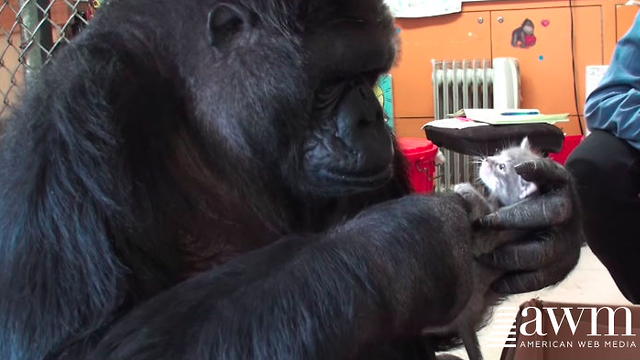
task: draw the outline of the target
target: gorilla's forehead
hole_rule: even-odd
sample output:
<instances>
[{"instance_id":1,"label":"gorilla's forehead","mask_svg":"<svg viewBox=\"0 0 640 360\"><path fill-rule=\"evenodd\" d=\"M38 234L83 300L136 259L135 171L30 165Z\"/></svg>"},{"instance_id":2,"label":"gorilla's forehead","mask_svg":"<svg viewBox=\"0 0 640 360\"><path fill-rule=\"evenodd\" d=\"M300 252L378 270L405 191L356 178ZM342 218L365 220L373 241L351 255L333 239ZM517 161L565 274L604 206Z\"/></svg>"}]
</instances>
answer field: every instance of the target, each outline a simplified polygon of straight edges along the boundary
<instances>
[{"instance_id":1,"label":"gorilla's forehead","mask_svg":"<svg viewBox=\"0 0 640 360\"><path fill-rule=\"evenodd\" d=\"M355 73L374 71L387 71L391 66L395 58L397 43L393 29L391 16L387 20L352 17L347 17L333 19L318 27L308 29L303 36L303 45L307 58L310 73L322 74L323 77L349 76Z\"/></svg>"}]
</instances>

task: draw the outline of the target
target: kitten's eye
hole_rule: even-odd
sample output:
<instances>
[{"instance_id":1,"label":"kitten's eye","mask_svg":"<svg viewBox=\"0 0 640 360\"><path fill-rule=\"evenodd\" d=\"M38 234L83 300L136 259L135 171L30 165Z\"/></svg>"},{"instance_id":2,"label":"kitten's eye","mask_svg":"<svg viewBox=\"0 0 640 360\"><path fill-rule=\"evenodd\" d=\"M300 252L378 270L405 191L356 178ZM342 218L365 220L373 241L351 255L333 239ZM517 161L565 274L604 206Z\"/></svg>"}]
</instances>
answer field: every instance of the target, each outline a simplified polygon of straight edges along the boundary
<instances>
[{"instance_id":1,"label":"kitten's eye","mask_svg":"<svg viewBox=\"0 0 640 360\"><path fill-rule=\"evenodd\" d=\"M505 171L506 167L505 164L498 164L498 169L501 171Z\"/></svg>"}]
</instances>

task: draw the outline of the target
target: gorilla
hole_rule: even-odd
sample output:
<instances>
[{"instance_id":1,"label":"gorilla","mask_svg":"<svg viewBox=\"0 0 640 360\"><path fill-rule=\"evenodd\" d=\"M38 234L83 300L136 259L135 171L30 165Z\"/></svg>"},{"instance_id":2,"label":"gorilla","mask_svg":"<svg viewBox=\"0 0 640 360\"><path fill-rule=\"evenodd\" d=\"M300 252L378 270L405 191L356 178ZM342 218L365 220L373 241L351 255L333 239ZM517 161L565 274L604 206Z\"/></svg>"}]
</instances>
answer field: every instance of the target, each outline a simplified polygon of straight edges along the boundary
<instances>
[{"instance_id":1,"label":"gorilla","mask_svg":"<svg viewBox=\"0 0 640 360\"><path fill-rule=\"evenodd\" d=\"M433 357L437 339L420 337L422 328L450 323L470 299L468 268L476 260L508 272L491 286L502 295L533 290L561 281L577 262L580 242L577 197L565 170L548 160L521 164L519 172L539 185L542 195L471 224L463 198L451 193L428 196L411 194L402 159L371 88L375 81L393 65L398 46L393 19L381 0L112 0L101 7L91 24L55 57L25 94L20 107L4 122L0 146L0 359L342 359L372 356ZM513 233L513 240L484 257L473 258L469 249L479 233Z\"/></svg>"}]
</instances>

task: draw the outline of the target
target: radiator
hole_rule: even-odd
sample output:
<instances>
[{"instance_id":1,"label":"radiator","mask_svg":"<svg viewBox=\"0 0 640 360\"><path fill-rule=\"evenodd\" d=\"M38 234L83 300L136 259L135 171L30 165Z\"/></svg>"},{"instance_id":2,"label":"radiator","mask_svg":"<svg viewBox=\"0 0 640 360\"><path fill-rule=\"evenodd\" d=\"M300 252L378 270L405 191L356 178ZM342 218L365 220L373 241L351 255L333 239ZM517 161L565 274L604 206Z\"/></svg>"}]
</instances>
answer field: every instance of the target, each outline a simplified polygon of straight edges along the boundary
<instances>
[{"instance_id":1,"label":"radiator","mask_svg":"<svg viewBox=\"0 0 640 360\"><path fill-rule=\"evenodd\" d=\"M432 74L432 78L434 101L434 111L435 119L445 119L447 114L451 114L463 108L493 108L492 84L493 86L493 71L490 60L456 60L450 61L432 60L433 69Z\"/></svg>"},{"instance_id":2,"label":"radiator","mask_svg":"<svg viewBox=\"0 0 640 360\"><path fill-rule=\"evenodd\" d=\"M492 61L487 59L459 60L432 60L432 77L435 119L443 119L463 108L493 108L494 104L501 108L519 108L519 73L517 60L512 58L497 58ZM440 191L449 189L455 184L463 182L473 182L477 177L479 164L472 157L451 151L445 147L441 147L445 162L436 167L435 191Z\"/></svg>"}]
</instances>

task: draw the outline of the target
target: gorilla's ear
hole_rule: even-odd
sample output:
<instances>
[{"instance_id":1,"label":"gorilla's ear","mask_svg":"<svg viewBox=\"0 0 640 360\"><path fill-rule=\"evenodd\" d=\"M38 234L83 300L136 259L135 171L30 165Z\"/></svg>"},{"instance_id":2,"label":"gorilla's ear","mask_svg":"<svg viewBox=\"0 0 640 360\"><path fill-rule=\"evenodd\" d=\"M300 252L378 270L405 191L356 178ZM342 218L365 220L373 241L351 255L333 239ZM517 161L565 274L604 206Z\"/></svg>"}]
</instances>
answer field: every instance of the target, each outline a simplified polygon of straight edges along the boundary
<instances>
[{"instance_id":1,"label":"gorilla's ear","mask_svg":"<svg viewBox=\"0 0 640 360\"><path fill-rule=\"evenodd\" d=\"M211 45L215 47L221 46L229 42L233 37L242 32L250 29L250 14L245 10L230 4L218 3L214 7L208 14L208 20L209 40Z\"/></svg>"}]
</instances>

